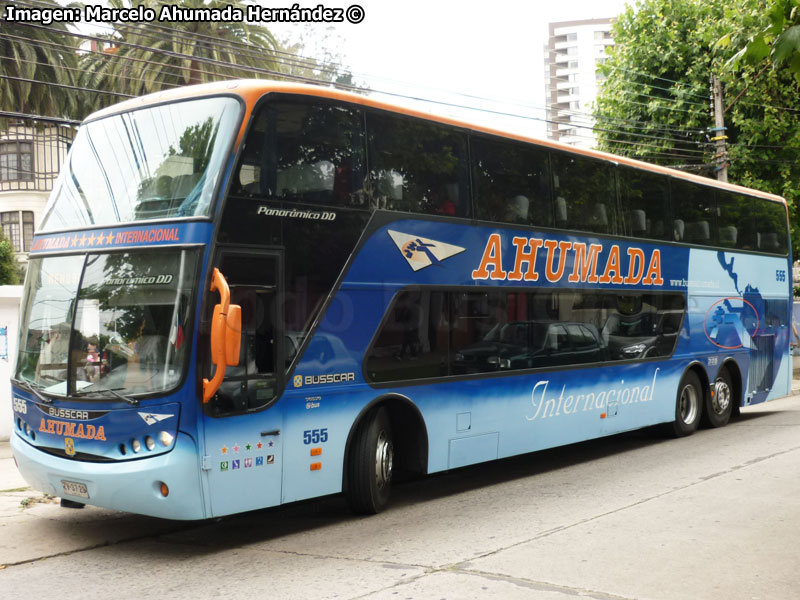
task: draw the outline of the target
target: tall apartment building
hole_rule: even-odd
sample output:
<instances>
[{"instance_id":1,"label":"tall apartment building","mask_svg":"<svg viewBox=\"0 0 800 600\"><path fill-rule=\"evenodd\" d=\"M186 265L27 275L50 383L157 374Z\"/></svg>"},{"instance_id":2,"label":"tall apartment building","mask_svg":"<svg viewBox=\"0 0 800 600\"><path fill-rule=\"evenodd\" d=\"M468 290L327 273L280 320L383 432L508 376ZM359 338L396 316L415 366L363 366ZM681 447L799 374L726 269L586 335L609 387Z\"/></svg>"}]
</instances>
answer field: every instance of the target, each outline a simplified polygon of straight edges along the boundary
<instances>
[{"instance_id":1,"label":"tall apartment building","mask_svg":"<svg viewBox=\"0 0 800 600\"><path fill-rule=\"evenodd\" d=\"M597 72L598 65L605 61L607 49L614 44L611 31L614 18L549 23L549 40L545 47L545 85L548 126L548 138L579 147L590 148L594 146L595 139L592 128L594 121L591 115L602 77Z\"/></svg>"}]
</instances>

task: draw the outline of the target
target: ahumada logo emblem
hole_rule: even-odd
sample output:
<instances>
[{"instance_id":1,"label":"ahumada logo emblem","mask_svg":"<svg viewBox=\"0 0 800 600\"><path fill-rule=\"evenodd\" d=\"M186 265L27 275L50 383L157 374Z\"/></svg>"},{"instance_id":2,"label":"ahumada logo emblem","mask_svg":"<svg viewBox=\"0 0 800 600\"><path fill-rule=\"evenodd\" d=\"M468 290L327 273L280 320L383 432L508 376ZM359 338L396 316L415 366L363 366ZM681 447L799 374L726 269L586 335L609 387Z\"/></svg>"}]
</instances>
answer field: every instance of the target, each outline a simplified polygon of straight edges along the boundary
<instances>
[{"instance_id":1,"label":"ahumada logo emblem","mask_svg":"<svg viewBox=\"0 0 800 600\"><path fill-rule=\"evenodd\" d=\"M431 265L436 265L448 258L465 251L465 248L414 235L388 230L388 233L412 269L416 271Z\"/></svg>"}]
</instances>

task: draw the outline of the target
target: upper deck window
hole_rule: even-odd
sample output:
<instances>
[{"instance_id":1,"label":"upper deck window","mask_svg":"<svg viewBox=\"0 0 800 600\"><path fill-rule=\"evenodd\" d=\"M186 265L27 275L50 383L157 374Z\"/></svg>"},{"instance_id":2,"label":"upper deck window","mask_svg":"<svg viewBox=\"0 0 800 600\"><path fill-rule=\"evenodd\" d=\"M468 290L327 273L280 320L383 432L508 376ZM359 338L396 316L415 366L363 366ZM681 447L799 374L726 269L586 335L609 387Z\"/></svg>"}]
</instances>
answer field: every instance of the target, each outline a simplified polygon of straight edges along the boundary
<instances>
[{"instance_id":1,"label":"upper deck window","mask_svg":"<svg viewBox=\"0 0 800 600\"><path fill-rule=\"evenodd\" d=\"M228 96L164 104L115 115L87 123L80 129L51 196L41 227L45 231L83 227L102 226L161 218L203 216L210 215L213 194L219 180L240 113L240 102Z\"/></svg>"},{"instance_id":2,"label":"upper deck window","mask_svg":"<svg viewBox=\"0 0 800 600\"><path fill-rule=\"evenodd\" d=\"M378 113L370 113L366 122L369 135L371 196L376 207L393 210L462 217L469 215L469 179L467 155L467 135L457 130L421 120Z\"/></svg>"},{"instance_id":3,"label":"upper deck window","mask_svg":"<svg viewBox=\"0 0 800 600\"><path fill-rule=\"evenodd\" d=\"M262 106L254 118L232 183L231 194L235 196L313 205L359 208L365 207L366 201L363 191L364 169L363 115L359 109L316 100L294 99L290 101L273 101Z\"/></svg>"},{"instance_id":4,"label":"upper deck window","mask_svg":"<svg viewBox=\"0 0 800 600\"><path fill-rule=\"evenodd\" d=\"M532 146L506 140L498 141L476 136L472 138L473 178L477 217L486 220L526 225L552 226L552 218L549 161L548 152Z\"/></svg>"},{"instance_id":5,"label":"upper deck window","mask_svg":"<svg viewBox=\"0 0 800 600\"><path fill-rule=\"evenodd\" d=\"M552 153L551 158L553 176L555 203L555 223L557 227L597 233L610 234L615 233L616 212L616 193L613 166L601 161L564 153Z\"/></svg>"}]
</instances>

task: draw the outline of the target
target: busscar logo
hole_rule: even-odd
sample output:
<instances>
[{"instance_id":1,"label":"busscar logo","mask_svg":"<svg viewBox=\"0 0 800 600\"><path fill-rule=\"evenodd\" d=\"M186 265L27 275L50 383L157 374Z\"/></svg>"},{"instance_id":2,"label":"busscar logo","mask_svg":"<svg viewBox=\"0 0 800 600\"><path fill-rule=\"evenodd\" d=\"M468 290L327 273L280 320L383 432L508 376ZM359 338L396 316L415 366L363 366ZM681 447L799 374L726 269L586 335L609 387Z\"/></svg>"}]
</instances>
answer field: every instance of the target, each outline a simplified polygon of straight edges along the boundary
<instances>
[{"instance_id":1,"label":"busscar logo","mask_svg":"<svg viewBox=\"0 0 800 600\"><path fill-rule=\"evenodd\" d=\"M431 265L438 265L446 259L465 251L465 248L414 235L388 230L388 233L410 266L415 272Z\"/></svg>"},{"instance_id":2,"label":"busscar logo","mask_svg":"<svg viewBox=\"0 0 800 600\"><path fill-rule=\"evenodd\" d=\"M293 382L295 388L314 385L336 383L351 382L355 381L355 372L347 372L345 373L340 373L317 375L294 375Z\"/></svg>"}]
</instances>

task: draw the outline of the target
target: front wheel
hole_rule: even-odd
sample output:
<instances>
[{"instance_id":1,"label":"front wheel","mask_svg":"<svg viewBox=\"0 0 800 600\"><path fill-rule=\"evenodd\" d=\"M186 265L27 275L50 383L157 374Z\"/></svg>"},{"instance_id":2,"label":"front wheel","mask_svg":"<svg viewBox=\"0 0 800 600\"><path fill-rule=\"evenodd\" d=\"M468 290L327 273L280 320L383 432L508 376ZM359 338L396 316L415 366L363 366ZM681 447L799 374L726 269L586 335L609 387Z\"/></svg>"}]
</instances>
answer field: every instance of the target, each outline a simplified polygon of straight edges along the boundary
<instances>
[{"instance_id":1,"label":"front wheel","mask_svg":"<svg viewBox=\"0 0 800 600\"><path fill-rule=\"evenodd\" d=\"M679 386L676 400L675 415L675 420L667 425L667 432L675 437L684 437L690 435L696 431L700 422L702 412L703 398L702 385L697 375L692 371L687 371L684 375Z\"/></svg>"},{"instance_id":2,"label":"front wheel","mask_svg":"<svg viewBox=\"0 0 800 600\"><path fill-rule=\"evenodd\" d=\"M380 407L373 410L359 425L354 435L347 465L348 475L346 494L349 505L354 512L362 514L375 514L381 511L388 503L390 495L393 470L394 451L391 425L386 408Z\"/></svg>"},{"instance_id":3,"label":"front wheel","mask_svg":"<svg viewBox=\"0 0 800 600\"><path fill-rule=\"evenodd\" d=\"M719 372L716 379L711 393L708 397L705 404L704 419L704 424L714 428L725 426L729 422L734 406L734 394L731 379L727 370L723 367Z\"/></svg>"}]
</instances>

